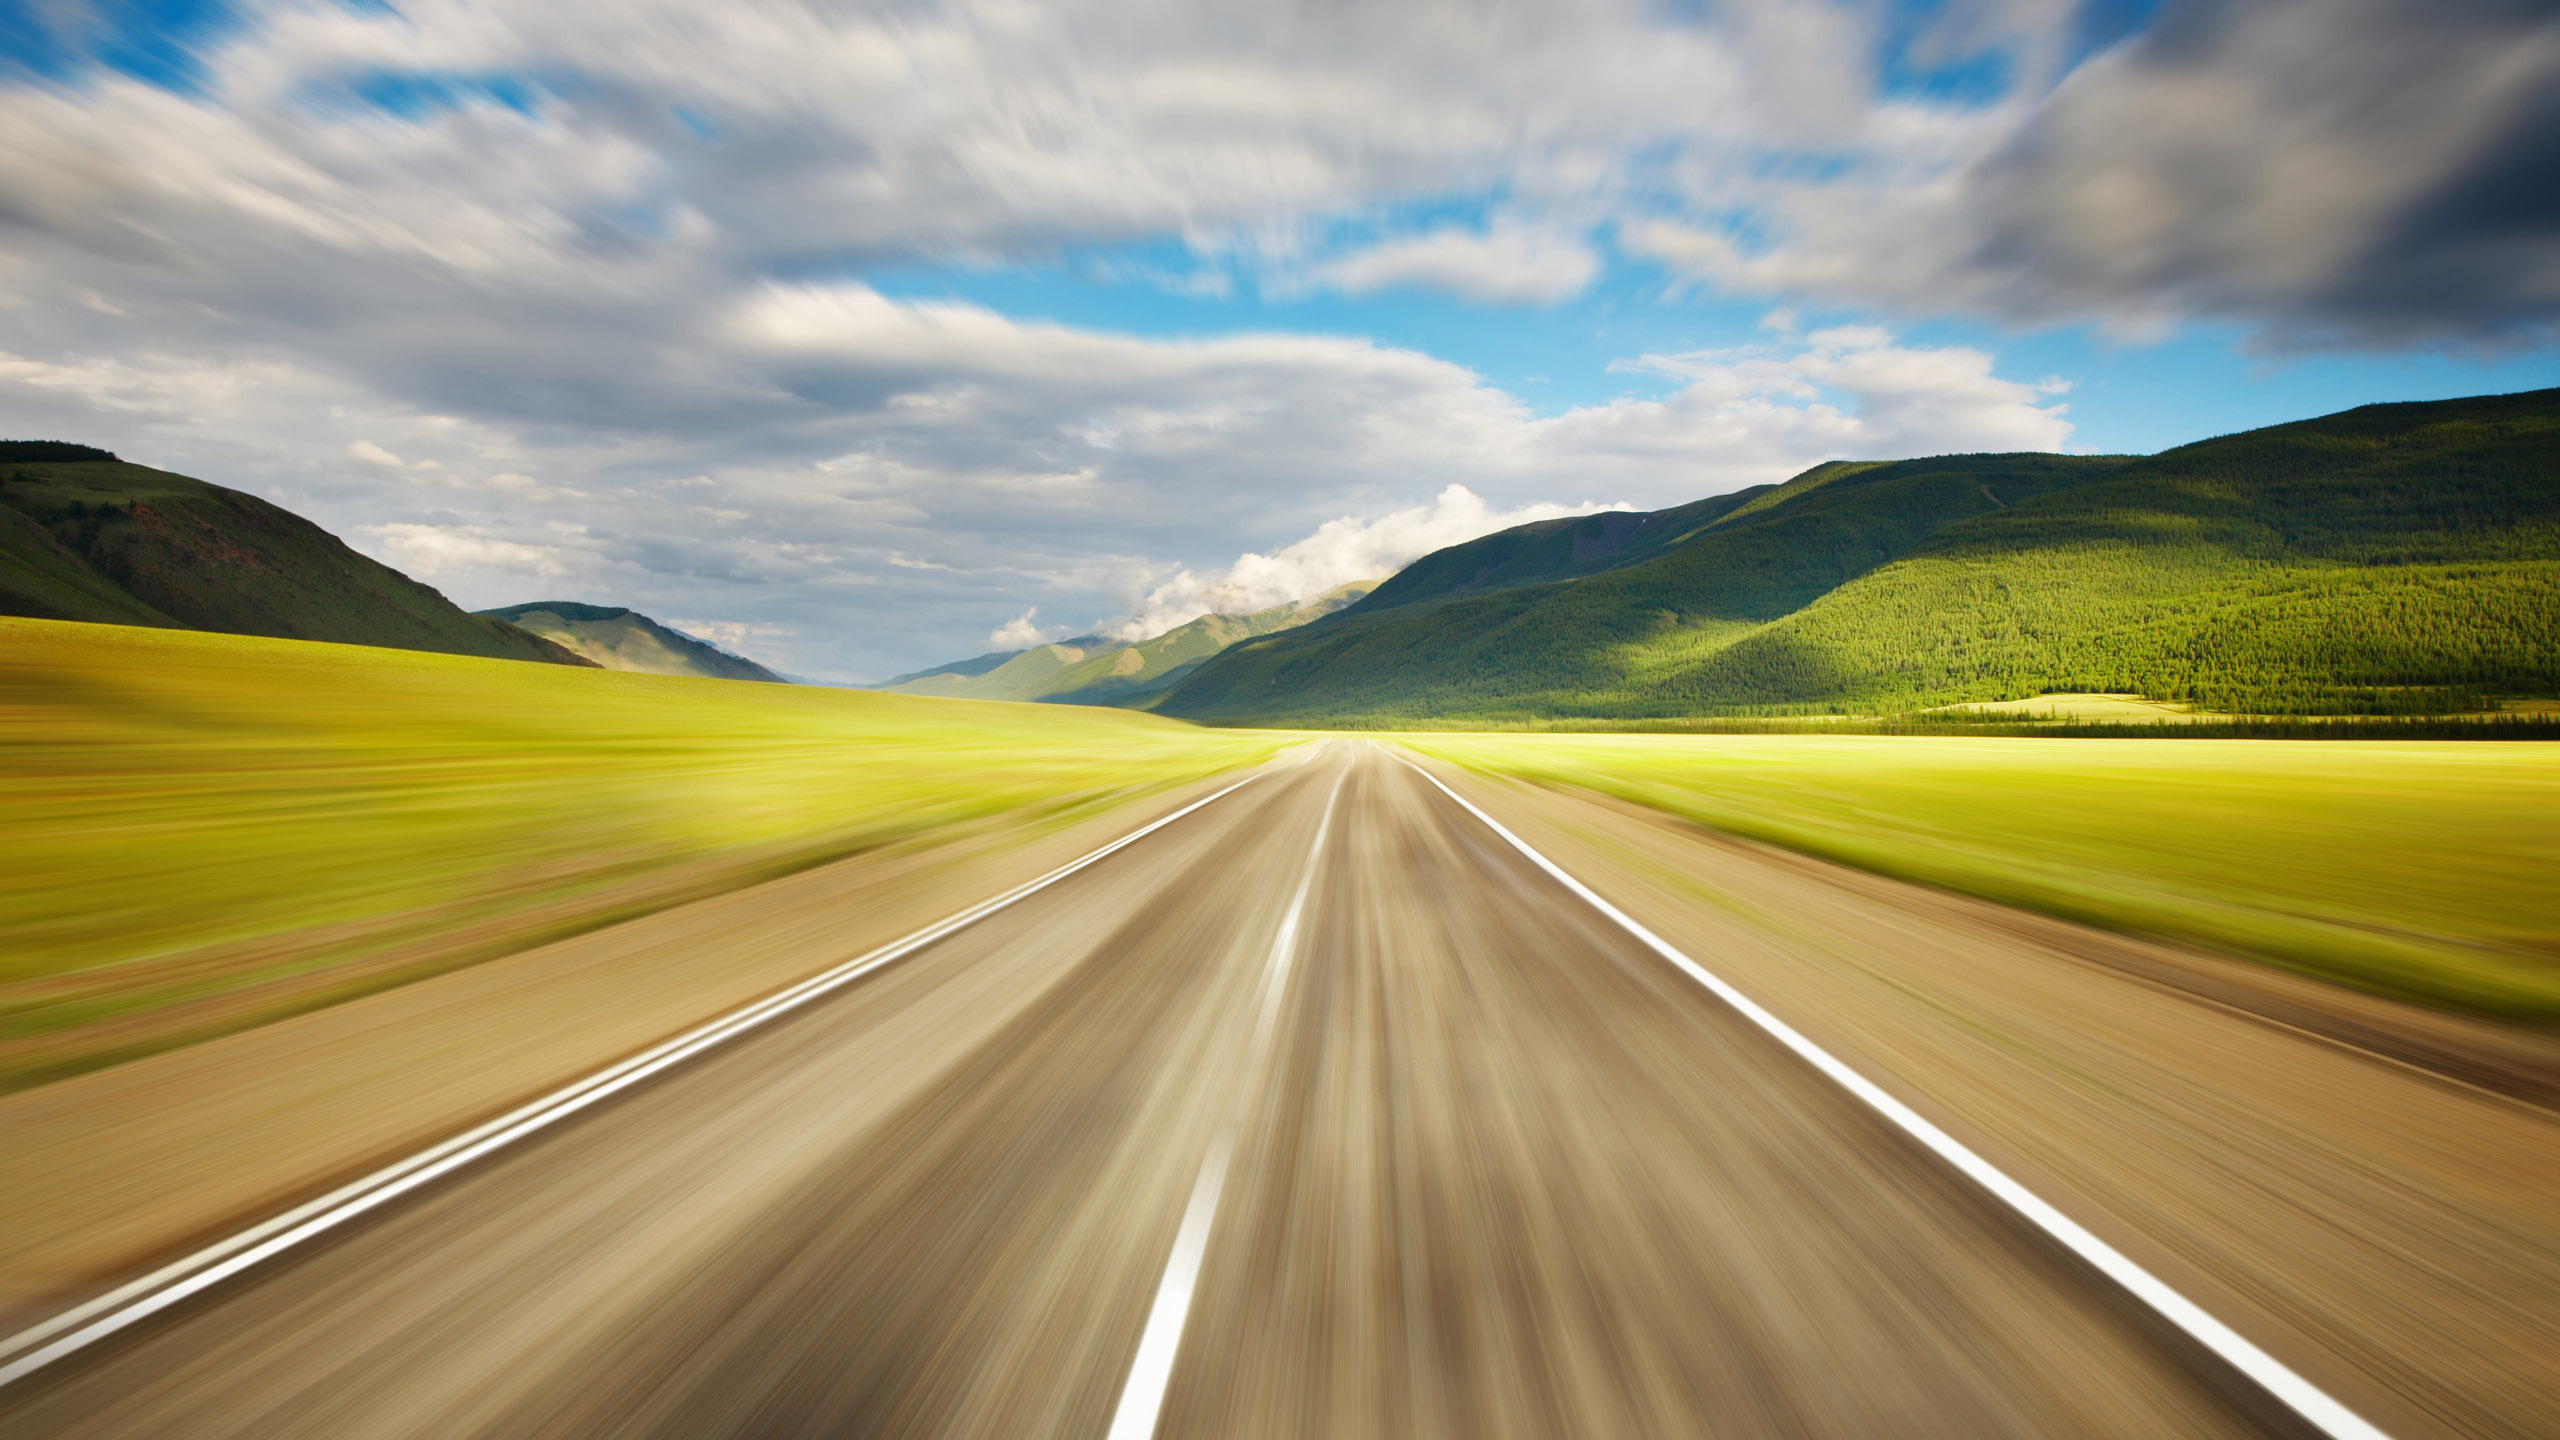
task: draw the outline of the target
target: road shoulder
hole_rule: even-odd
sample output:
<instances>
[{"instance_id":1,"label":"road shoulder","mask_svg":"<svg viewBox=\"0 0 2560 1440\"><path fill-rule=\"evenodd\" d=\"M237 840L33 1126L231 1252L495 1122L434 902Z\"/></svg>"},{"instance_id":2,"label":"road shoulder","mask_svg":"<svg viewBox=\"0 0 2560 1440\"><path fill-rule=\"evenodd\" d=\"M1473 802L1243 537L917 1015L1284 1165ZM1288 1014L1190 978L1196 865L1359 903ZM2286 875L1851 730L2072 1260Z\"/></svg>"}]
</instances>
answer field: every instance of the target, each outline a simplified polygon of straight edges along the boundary
<instances>
[{"instance_id":1,"label":"road shoulder","mask_svg":"<svg viewBox=\"0 0 2560 1440\"><path fill-rule=\"evenodd\" d=\"M0 1189L0 1332L499 1113L737 1006L850 959L1056 867L1234 781L1233 773L1107 808L1058 829L1001 829L929 846L893 847L654 914L265 1027L0 1098L0 1153L9 1155L13 1181Z\"/></svg>"},{"instance_id":2,"label":"road shoulder","mask_svg":"<svg viewBox=\"0 0 2560 1440\"><path fill-rule=\"evenodd\" d=\"M2560 1348L2560 1224L2544 1198L2560 1187L2560 1117L2549 1108L2241 1007L2175 977L2232 977L2242 963L2115 936L1717 836L1672 819L1574 792L1552 792L1424 762L1571 872L2385 1428L2402 1435L2534 1433Z\"/></svg>"}]
</instances>

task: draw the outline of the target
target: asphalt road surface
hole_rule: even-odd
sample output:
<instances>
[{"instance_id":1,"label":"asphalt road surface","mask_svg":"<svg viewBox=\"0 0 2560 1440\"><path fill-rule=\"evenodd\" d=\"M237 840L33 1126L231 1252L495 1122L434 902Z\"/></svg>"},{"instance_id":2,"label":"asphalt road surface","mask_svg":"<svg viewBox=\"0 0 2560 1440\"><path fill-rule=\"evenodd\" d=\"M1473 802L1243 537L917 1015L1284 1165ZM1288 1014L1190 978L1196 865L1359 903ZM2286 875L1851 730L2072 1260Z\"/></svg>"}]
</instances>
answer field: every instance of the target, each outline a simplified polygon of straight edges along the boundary
<instances>
[{"instance_id":1,"label":"asphalt road surface","mask_svg":"<svg viewBox=\"0 0 2560 1440\"><path fill-rule=\"evenodd\" d=\"M909 1436L1194 1436L2189 1436L2314 1433L2256 1385L1818 1072L1530 862L1386 749L1336 741L945 940L0 1390L0 1432L12 1437Z\"/></svg>"}]
</instances>

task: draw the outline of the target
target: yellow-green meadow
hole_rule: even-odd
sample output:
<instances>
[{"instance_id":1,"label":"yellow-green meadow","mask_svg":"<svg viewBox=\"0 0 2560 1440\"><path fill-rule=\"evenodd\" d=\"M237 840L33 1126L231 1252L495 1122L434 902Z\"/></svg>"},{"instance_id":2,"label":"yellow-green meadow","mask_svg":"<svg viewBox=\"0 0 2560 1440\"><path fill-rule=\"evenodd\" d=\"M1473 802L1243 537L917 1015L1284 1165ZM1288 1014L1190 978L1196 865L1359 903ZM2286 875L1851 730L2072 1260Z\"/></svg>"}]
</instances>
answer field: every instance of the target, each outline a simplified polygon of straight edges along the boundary
<instances>
[{"instance_id":1,"label":"yellow-green meadow","mask_svg":"<svg viewBox=\"0 0 2560 1440\"><path fill-rule=\"evenodd\" d=\"M0 902L0 1089L33 1082L264 1021L663 905L886 844L992 824L1061 825L1096 808L1262 759L1286 741L1269 733L1207 730L1115 710L939 701L833 689L677 678L403 651L177 631L0 618L0 832L10 859Z\"/></svg>"},{"instance_id":2,"label":"yellow-green meadow","mask_svg":"<svg viewBox=\"0 0 2560 1440\"><path fill-rule=\"evenodd\" d=\"M2521 1018L2560 1017L2560 745L2490 742L2331 742L1864 737L1860 736L1444 735L1399 737L1418 751L1537 783L1577 786L1660 809L1711 827L1898 876L2085 921L2233 950L2391 994Z\"/></svg>"},{"instance_id":3,"label":"yellow-green meadow","mask_svg":"<svg viewBox=\"0 0 2560 1440\"><path fill-rule=\"evenodd\" d=\"M897 842L1067 824L1109 805L1263 759L1293 736L1202 728L1106 708L1012 705L645 675L352 646L0 618L0 825L10 862L0 897L0 1089L228 1032L685 900ZM2090 741L1906 737L1437 734L1399 737L1421 751L1496 773L1610 793L1721 829L2008 903L2231 950L2403 996L2524 1018L2560 1016L2560 745L2463 742Z\"/></svg>"}]
</instances>

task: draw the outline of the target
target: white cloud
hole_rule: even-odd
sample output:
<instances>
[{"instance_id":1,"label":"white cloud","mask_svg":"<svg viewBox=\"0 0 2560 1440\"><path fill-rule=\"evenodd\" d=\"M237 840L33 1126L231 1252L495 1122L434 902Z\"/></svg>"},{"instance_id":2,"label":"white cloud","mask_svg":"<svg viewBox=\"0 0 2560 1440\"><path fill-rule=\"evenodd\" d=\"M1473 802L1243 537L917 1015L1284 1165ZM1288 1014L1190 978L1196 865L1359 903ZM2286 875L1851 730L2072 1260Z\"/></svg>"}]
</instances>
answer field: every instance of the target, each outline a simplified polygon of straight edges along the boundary
<instances>
[{"instance_id":1,"label":"white cloud","mask_svg":"<svg viewBox=\"0 0 2560 1440\"><path fill-rule=\"evenodd\" d=\"M1266 554L1247 552L1216 577L1203 576L1183 568L1148 591L1143 607L1105 631L1119 639L1141 640L1207 613L1248 613L1320 594L1348 582L1383 579L1426 553L1516 525L1623 506L1586 503L1570 506L1541 502L1498 511L1463 485L1451 483L1429 505L1411 507L1368 518L1345 516L1326 521L1311 535Z\"/></svg>"},{"instance_id":2,"label":"white cloud","mask_svg":"<svg viewBox=\"0 0 2560 1440\"><path fill-rule=\"evenodd\" d=\"M203 53L204 97L177 96L104 73L73 92L17 87L0 96L0 130L20 141L0 163L0 186L21 218L104 251L151 255L246 258L253 235L289 264L324 254L441 273L501 290L528 276L549 287L618 286L653 257L689 256L747 269L806 256L1046 252L1063 236L1094 240L1258 227L1466 185L1503 184L1526 196L1583 193L1625 171L1627 152L1685 139L1732 145L1776 135L1817 140L1853 121L1865 84L1864 25L1763 0L1684 22L1641 0L1587 0L1574 6L1259 6L1250 14L1178 0L958 0L898 6L644 0L606 8L415 0L393 10L251 0L238 27ZM423 111L385 115L355 97L360 81L379 75L516 76L531 102L521 109L463 89Z\"/></svg>"},{"instance_id":3,"label":"white cloud","mask_svg":"<svg viewBox=\"0 0 2560 1440\"><path fill-rule=\"evenodd\" d=\"M357 462L376 467L396 470L405 468L407 462L369 440L359 438L349 443L345 449L346 455Z\"/></svg>"},{"instance_id":4,"label":"white cloud","mask_svg":"<svg viewBox=\"0 0 2560 1440\"><path fill-rule=\"evenodd\" d=\"M1066 637L1073 633L1072 627L1040 626L1035 622L1039 607L1031 606L1017 617L987 633L985 643L994 650L1021 650Z\"/></svg>"},{"instance_id":5,"label":"white cloud","mask_svg":"<svg viewBox=\"0 0 2560 1440\"><path fill-rule=\"evenodd\" d=\"M760 640L784 636L791 633L786 627L759 622L651 617L667 627L691 638L701 640L736 654L747 654L746 648Z\"/></svg>"},{"instance_id":6,"label":"white cloud","mask_svg":"<svg viewBox=\"0 0 2560 1440\"><path fill-rule=\"evenodd\" d=\"M2165 8L2152 30L2083 64L2048 91L2031 85L1974 114L1876 105L1854 164L1806 179L1700 170L1686 176L1687 201L1621 227L1621 244L1724 289L2043 323L2096 318L2126 337L2153 338L2198 315L2241 320L2277 342L2371 346L2549 340L2560 312L2560 220L2515 198L2560 187L2560 15L2546 5L2438 5L2425 0L2193 0Z\"/></svg>"},{"instance_id":7,"label":"white cloud","mask_svg":"<svg viewBox=\"0 0 2560 1440\"><path fill-rule=\"evenodd\" d=\"M1314 270L1314 281L1359 296L1397 285L1413 285L1489 302L1551 304L1569 299L1586 289L1602 268L1599 256L1580 238L1550 229L1514 223L1496 225L1484 233L1446 227L1408 238L1388 241L1323 264Z\"/></svg>"},{"instance_id":8,"label":"white cloud","mask_svg":"<svg viewBox=\"0 0 2560 1440\"><path fill-rule=\"evenodd\" d=\"M1815 332L1794 349L1764 347L1635 357L1612 368L1668 376L1685 382L1683 390L1661 401L1629 400L1568 414L1552 424L1560 443L1601 448L1633 448L1664 456L1718 454L1730 466L1755 453L1787 457L1767 467L1773 471L1817 450L1828 456L1879 458L1965 451L2060 450L2072 432L2065 405L2045 402L2069 387L2057 379L2028 384L1999 378L1988 353L1964 347L1911 348L1880 327L1841 327Z\"/></svg>"},{"instance_id":9,"label":"white cloud","mask_svg":"<svg viewBox=\"0 0 2560 1440\"><path fill-rule=\"evenodd\" d=\"M572 565L561 547L530 544L508 539L479 526L399 522L360 527L355 533L370 542L377 556L400 570L431 583L484 580L491 576L535 585L562 580L587 567Z\"/></svg>"}]
</instances>

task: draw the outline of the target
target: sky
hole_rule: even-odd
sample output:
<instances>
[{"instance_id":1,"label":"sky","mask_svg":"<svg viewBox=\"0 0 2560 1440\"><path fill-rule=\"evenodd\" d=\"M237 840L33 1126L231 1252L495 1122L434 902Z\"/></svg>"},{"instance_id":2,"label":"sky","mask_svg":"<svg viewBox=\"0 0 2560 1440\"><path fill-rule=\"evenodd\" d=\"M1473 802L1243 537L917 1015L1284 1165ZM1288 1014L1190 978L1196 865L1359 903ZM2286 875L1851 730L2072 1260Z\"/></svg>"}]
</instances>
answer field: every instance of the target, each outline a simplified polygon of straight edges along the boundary
<instances>
[{"instance_id":1,"label":"sky","mask_svg":"<svg viewBox=\"0 0 2560 1440\"><path fill-rule=\"evenodd\" d=\"M802 677L852 681L1083 632L1139 637L1212 609L1247 611L1390 572L1430 549L1529 520L1612 506L1659 507L1785 477L1822 460L2017 449L2138 452L2367 403L2560 386L2560 5L2479 0L1573 0L1557 3L904 0L894 3L511 0L0 0L0 435L73 440L274 499L474 609L545 598L628 605Z\"/></svg>"}]
</instances>

